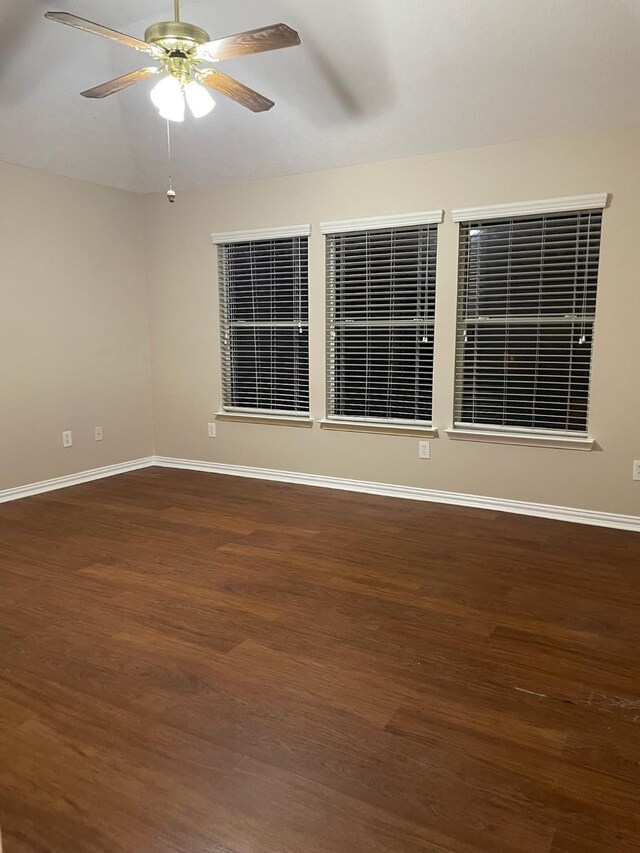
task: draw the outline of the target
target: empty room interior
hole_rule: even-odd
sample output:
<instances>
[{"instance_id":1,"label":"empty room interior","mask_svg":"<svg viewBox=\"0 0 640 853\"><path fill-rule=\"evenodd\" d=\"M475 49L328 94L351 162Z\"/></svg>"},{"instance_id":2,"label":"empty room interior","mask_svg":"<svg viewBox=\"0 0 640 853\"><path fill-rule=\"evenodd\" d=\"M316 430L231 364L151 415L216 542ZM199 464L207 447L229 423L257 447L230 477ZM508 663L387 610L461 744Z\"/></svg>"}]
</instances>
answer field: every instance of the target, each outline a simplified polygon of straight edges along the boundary
<instances>
[{"instance_id":1,"label":"empty room interior","mask_svg":"<svg viewBox=\"0 0 640 853\"><path fill-rule=\"evenodd\" d=\"M4 853L638 853L640 846L640 0L60 0L1 0L0 25L0 849Z\"/></svg>"}]
</instances>

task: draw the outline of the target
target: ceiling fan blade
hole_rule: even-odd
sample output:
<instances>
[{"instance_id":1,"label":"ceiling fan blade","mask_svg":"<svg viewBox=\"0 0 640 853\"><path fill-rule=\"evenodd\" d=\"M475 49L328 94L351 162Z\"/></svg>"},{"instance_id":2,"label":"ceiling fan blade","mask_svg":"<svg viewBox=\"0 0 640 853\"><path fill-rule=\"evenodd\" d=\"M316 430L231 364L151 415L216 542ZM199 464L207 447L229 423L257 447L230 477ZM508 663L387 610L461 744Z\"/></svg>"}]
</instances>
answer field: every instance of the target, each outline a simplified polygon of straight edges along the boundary
<instances>
[{"instance_id":1,"label":"ceiling fan blade","mask_svg":"<svg viewBox=\"0 0 640 853\"><path fill-rule=\"evenodd\" d=\"M153 46L143 41L131 36L119 32L99 24L94 23L66 12L47 12L45 15L46 18L78 29L104 37L140 51L154 55L156 51Z\"/></svg>"},{"instance_id":2,"label":"ceiling fan blade","mask_svg":"<svg viewBox=\"0 0 640 853\"><path fill-rule=\"evenodd\" d=\"M147 67L129 73L81 93L82 96L88 98L103 98L120 91L132 85L142 81L159 73L162 69L158 67Z\"/></svg>"},{"instance_id":3,"label":"ceiling fan blade","mask_svg":"<svg viewBox=\"0 0 640 853\"><path fill-rule=\"evenodd\" d=\"M207 61L217 61L266 51L275 50L300 44L299 33L282 23L265 27L214 40L199 46L197 50L197 58Z\"/></svg>"},{"instance_id":4,"label":"ceiling fan blade","mask_svg":"<svg viewBox=\"0 0 640 853\"><path fill-rule=\"evenodd\" d=\"M198 74L201 82L241 104L254 112L260 112L268 110L274 106L274 102L241 83L213 69L205 69Z\"/></svg>"}]
</instances>

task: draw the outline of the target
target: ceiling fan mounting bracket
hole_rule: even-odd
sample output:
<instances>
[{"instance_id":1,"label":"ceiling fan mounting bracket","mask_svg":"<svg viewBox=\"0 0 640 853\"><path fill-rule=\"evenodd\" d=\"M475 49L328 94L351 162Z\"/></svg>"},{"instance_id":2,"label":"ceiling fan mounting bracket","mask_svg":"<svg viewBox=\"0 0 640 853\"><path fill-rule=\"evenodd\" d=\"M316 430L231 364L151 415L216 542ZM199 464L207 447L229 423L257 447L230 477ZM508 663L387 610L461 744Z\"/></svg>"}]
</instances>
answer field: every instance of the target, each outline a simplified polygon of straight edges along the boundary
<instances>
[{"instance_id":1,"label":"ceiling fan mounting bracket","mask_svg":"<svg viewBox=\"0 0 640 853\"><path fill-rule=\"evenodd\" d=\"M167 21L153 24L146 30L144 39L147 43L156 45L168 51L178 50L189 52L200 44L204 44L210 41L210 37L207 31L195 25L179 21Z\"/></svg>"}]
</instances>

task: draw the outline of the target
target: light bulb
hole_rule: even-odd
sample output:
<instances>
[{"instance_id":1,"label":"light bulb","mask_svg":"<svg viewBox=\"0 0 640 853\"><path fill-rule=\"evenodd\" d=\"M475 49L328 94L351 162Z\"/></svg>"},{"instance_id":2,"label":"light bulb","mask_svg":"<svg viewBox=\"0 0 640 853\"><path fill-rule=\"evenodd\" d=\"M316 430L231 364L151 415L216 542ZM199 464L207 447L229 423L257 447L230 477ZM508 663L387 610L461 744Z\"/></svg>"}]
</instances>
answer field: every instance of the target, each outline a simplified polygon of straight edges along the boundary
<instances>
[{"instance_id":1,"label":"light bulb","mask_svg":"<svg viewBox=\"0 0 640 853\"><path fill-rule=\"evenodd\" d=\"M175 122L183 122L185 117L185 103L183 95L181 91L179 98L176 98L175 102L170 105L165 105L164 109L159 109L159 113L162 118Z\"/></svg>"},{"instance_id":2,"label":"light bulb","mask_svg":"<svg viewBox=\"0 0 640 853\"><path fill-rule=\"evenodd\" d=\"M184 121L185 109L185 102L181 84L175 77L168 75L160 80L151 91L150 95L153 103L159 110L161 116L166 119L173 121L180 122Z\"/></svg>"},{"instance_id":3,"label":"light bulb","mask_svg":"<svg viewBox=\"0 0 640 853\"><path fill-rule=\"evenodd\" d=\"M215 101L205 87L195 81L190 81L185 87L185 94L187 103L194 117L199 118L206 116L215 106Z\"/></svg>"},{"instance_id":4,"label":"light bulb","mask_svg":"<svg viewBox=\"0 0 640 853\"><path fill-rule=\"evenodd\" d=\"M176 95L180 93L181 87L179 81L171 75L168 75L163 77L152 89L150 93L151 100L158 109L162 109L166 103L175 99Z\"/></svg>"}]
</instances>

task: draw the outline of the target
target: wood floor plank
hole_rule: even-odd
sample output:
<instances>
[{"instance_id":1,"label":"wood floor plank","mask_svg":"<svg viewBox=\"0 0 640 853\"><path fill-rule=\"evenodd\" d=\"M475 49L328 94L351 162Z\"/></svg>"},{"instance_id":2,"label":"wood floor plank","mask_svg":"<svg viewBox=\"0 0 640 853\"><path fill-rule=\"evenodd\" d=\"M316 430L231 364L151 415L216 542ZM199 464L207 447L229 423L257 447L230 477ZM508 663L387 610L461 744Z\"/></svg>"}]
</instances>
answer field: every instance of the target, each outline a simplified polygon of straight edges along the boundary
<instances>
[{"instance_id":1,"label":"wood floor plank","mask_svg":"<svg viewBox=\"0 0 640 853\"><path fill-rule=\"evenodd\" d=\"M6 853L485 853L631 853L640 850L640 536L630 533L477 510L244 479L152 468L0 506L0 812Z\"/></svg>"},{"instance_id":2,"label":"wood floor plank","mask_svg":"<svg viewBox=\"0 0 640 853\"><path fill-rule=\"evenodd\" d=\"M245 759L225 777L218 790L218 800L225 808L243 817L242 824L249 827L242 850L279 850L288 853L304 850L308 853L430 853L434 851L459 851L463 853L477 849L475 841L481 839L482 831L472 827L458 832L455 838L434 828L412 822L347 795L339 795L330 788L250 759ZM519 849L532 853L549 850L549 842L539 835L535 838L521 838ZM492 849L499 853L517 848L503 843L495 832ZM458 806L463 807L462 797Z\"/></svg>"}]
</instances>

